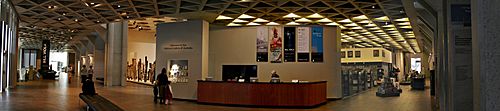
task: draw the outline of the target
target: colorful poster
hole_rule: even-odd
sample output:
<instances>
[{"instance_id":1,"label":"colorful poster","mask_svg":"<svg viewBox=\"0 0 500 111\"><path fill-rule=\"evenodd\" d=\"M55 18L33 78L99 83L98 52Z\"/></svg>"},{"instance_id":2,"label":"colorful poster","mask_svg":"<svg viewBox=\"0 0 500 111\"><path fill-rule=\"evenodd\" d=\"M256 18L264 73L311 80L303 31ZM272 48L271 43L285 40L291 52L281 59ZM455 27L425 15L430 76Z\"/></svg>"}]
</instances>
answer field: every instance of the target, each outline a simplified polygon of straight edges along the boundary
<instances>
[{"instance_id":1,"label":"colorful poster","mask_svg":"<svg viewBox=\"0 0 500 111\"><path fill-rule=\"evenodd\" d=\"M300 62L309 62L310 50L310 28L308 27L297 27L297 61Z\"/></svg>"},{"instance_id":2,"label":"colorful poster","mask_svg":"<svg viewBox=\"0 0 500 111\"><path fill-rule=\"evenodd\" d=\"M296 41L295 38L296 28L294 27L285 27L284 30L284 61L287 62L295 62L296 55L295 54Z\"/></svg>"},{"instance_id":3,"label":"colorful poster","mask_svg":"<svg viewBox=\"0 0 500 111\"><path fill-rule=\"evenodd\" d=\"M270 46L270 53L271 53L269 58L271 63L281 63L282 61L282 36L283 32L282 31L282 27L276 26L274 26L269 28L269 37L271 41Z\"/></svg>"},{"instance_id":4,"label":"colorful poster","mask_svg":"<svg viewBox=\"0 0 500 111\"><path fill-rule=\"evenodd\" d=\"M267 30L268 32L268 27L264 26L259 26L261 27L257 27L257 37L256 46L257 50L256 61L259 62L267 62L268 60L268 40L269 36Z\"/></svg>"},{"instance_id":5,"label":"colorful poster","mask_svg":"<svg viewBox=\"0 0 500 111\"><path fill-rule=\"evenodd\" d=\"M312 27L311 32L312 43L311 46L312 46L311 59L312 62L323 62L323 27L315 26L317 27Z\"/></svg>"}]
</instances>

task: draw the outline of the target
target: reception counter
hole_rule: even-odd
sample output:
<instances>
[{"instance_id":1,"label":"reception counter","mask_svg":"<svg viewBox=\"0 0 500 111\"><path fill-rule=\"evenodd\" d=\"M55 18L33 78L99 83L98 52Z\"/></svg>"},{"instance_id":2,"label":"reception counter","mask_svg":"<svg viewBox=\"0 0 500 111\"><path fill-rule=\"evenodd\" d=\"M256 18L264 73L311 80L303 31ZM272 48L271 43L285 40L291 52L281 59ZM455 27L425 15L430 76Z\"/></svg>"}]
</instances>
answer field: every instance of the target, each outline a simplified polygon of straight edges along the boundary
<instances>
[{"instance_id":1,"label":"reception counter","mask_svg":"<svg viewBox=\"0 0 500 111\"><path fill-rule=\"evenodd\" d=\"M257 106L269 106L292 107L309 107L319 105L327 101L326 92L326 81L315 82L299 83L283 83L255 82L235 82L213 81L206 81L198 80L198 86L197 101L201 103L208 103L219 104L234 105Z\"/></svg>"}]
</instances>

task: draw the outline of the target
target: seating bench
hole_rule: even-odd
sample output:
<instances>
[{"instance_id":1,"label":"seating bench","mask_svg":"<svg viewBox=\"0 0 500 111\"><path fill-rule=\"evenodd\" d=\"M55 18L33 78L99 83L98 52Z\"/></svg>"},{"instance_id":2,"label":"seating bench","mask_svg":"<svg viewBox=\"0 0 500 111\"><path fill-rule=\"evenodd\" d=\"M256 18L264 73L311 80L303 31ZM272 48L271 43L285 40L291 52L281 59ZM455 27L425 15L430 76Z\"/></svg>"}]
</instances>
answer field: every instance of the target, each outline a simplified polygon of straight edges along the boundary
<instances>
[{"instance_id":1,"label":"seating bench","mask_svg":"<svg viewBox=\"0 0 500 111\"><path fill-rule=\"evenodd\" d=\"M99 95L90 95L80 94L79 96L87 105L87 110L98 111L125 111L122 109L118 106L101 96Z\"/></svg>"}]
</instances>

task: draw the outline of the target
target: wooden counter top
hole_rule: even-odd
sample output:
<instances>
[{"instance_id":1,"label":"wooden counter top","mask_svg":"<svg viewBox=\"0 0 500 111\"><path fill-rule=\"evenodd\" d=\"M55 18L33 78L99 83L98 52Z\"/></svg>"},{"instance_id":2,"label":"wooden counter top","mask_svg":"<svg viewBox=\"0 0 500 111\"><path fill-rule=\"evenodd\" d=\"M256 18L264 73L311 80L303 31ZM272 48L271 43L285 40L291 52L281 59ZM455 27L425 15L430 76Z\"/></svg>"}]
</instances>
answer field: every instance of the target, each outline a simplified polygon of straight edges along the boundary
<instances>
[{"instance_id":1,"label":"wooden counter top","mask_svg":"<svg viewBox=\"0 0 500 111\"><path fill-rule=\"evenodd\" d=\"M198 97L197 101L201 103L210 103L219 104L236 105L259 106L274 106L297 107L309 107L319 105L327 101L326 94L326 81L310 82L299 83L283 82L278 83L262 82L235 82L213 81L198 81L198 91L197 95Z\"/></svg>"}]
</instances>

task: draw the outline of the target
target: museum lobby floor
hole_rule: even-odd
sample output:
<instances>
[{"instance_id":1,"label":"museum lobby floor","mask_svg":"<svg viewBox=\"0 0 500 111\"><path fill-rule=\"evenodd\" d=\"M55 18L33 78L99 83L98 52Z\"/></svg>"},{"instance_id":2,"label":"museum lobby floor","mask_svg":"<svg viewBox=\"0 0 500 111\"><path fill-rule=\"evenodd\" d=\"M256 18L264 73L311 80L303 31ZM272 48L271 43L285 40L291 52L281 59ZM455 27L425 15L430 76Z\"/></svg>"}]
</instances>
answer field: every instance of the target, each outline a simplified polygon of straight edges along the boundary
<instances>
[{"instance_id":1,"label":"museum lobby floor","mask_svg":"<svg viewBox=\"0 0 500 111\"><path fill-rule=\"evenodd\" d=\"M288 109L266 108L231 107L226 106L206 105L198 104L194 102L182 101L174 101L172 105L166 105L154 104L152 100L152 89L141 85L137 85L129 82L126 87L104 87L100 85L96 85L96 89L99 94L126 110L135 111L185 111L281 111L285 110L290 111L430 111L431 109L429 90L421 91L410 90L409 86L403 86L403 92L400 97L389 97L383 98L375 96L376 89L371 89L358 95L341 100L331 101L324 105L313 109ZM0 110L30 111L34 110L39 111L68 111L83 110L85 103L79 99L78 95L81 91L76 81L69 84L64 80L59 81L43 80L37 80L35 81L25 82L19 83L18 87L5 92L0 95Z\"/></svg>"}]
</instances>

